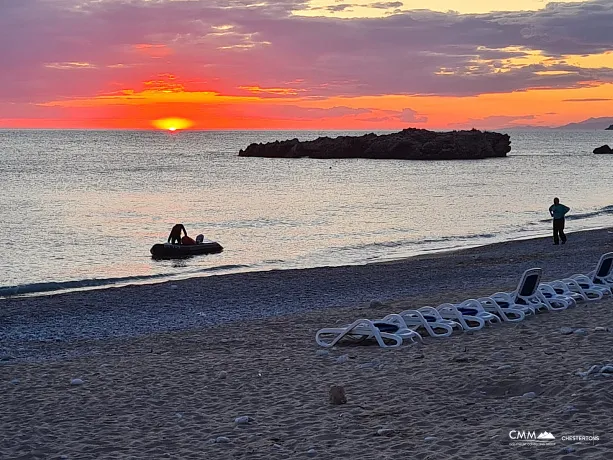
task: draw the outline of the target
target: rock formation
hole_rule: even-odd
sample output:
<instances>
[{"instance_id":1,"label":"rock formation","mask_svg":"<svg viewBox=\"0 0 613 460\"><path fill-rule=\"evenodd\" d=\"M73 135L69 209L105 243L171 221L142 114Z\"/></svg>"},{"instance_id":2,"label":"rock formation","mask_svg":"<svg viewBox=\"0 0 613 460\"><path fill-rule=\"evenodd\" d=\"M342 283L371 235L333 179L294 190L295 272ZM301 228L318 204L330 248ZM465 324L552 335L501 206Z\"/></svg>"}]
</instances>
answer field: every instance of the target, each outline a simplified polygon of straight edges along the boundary
<instances>
[{"instance_id":1,"label":"rock formation","mask_svg":"<svg viewBox=\"0 0 613 460\"><path fill-rule=\"evenodd\" d=\"M607 130L613 130L613 124L611 124L608 128L604 129Z\"/></svg>"},{"instance_id":2,"label":"rock formation","mask_svg":"<svg viewBox=\"0 0 613 460\"><path fill-rule=\"evenodd\" d=\"M593 151L594 154L613 154L613 149L607 145L603 145L603 146L595 148Z\"/></svg>"},{"instance_id":3,"label":"rock formation","mask_svg":"<svg viewBox=\"0 0 613 460\"><path fill-rule=\"evenodd\" d=\"M255 143L240 151L239 156L253 157L296 158L304 157L326 159L359 158L390 159L429 160L473 159L481 159L491 157L504 157L511 149L509 135L492 132L482 132L477 130L444 132L435 132L422 129L409 128L397 133L384 135L368 134L360 136L321 137L312 141L300 141L296 139L261 144Z\"/></svg>"}]
</instances>

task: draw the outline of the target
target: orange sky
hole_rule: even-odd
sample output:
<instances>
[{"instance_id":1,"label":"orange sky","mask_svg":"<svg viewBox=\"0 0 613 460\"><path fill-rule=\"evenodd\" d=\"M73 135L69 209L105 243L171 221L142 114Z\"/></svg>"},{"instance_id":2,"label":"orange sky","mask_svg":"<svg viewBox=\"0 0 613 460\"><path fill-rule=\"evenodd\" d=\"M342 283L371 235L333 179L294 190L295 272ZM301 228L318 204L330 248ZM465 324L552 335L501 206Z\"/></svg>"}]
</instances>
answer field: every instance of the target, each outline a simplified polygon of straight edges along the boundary
<instances>
[{"instance_id":1,"label":"orange sky","mask_svg":"<svg viewBox=\"0 0 613 460\"><path fill-rule=\"evenodd\" d=\"M415 11L416 2L383 2L371 9L372 2L356 2L354 8L342 8L334 1L299 2L291 8L281 1L276 9L254 1L250 6L228 8L228 1L133 1L139 15L128 16L129 4L115 0L103 0L94 4L34 2L51 27L28 29L20 20L34 11L17 7L0 12L0 26L16 39L5 60L10 72L0 78L0 128L204 129L397 129L410 126L439 129L462 127L484 129L518 126L557 126L594 117L613 116L613 51L602 43L612 43L605 19L613 19L613 5L605 0L546 5L534 0L496 3L501 12L488 11L488 2L439 0L430 6L440 11Z\"/></svg>"}]
</instances>

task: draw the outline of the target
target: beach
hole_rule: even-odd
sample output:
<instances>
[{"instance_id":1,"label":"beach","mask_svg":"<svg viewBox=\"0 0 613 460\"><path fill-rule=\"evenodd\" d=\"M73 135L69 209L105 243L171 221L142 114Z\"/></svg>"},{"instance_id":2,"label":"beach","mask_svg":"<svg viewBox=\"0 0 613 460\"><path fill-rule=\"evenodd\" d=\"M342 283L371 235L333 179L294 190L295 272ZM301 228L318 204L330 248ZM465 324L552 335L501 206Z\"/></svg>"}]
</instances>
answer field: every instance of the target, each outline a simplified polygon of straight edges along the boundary
<instances>
[{"instance_id":1,"label":"beach","mask_svg":"<svg viewBox=\"0 0 613 460\"><path fill-rule=\"evenodd\" d=\"M568 245L553 246L550 237L508 242L376 264L296 270L278 270L188 279L163 283L0 300L0 458L215 458L406 458L423 459L608 458L613 442L609 434L613 396L611 381L604 377L582 377L576 372L613 362L613 301L606 299L560 312L543 313L520 322L495 325L473 333L456 333L448 339L424 338L424 344L385 350L373 344L337 346L325 352L313 340L317 329L347 324L359 318L378 318L410 308L453 302L514 289L524 269L542 267L544 282L593 270L601 254L613 251L612 229L569 233ZM512 446L510 431L550 432L557 439L550 445ZM327 395L331 385L343 385L348 403L330 406ZM563 436L599 436L599 441L566 441ZM562 328L583 329L582 333L562 333ZM248 417L247 423L235 423L238 417Z\"/></svg>"}]
</instances>

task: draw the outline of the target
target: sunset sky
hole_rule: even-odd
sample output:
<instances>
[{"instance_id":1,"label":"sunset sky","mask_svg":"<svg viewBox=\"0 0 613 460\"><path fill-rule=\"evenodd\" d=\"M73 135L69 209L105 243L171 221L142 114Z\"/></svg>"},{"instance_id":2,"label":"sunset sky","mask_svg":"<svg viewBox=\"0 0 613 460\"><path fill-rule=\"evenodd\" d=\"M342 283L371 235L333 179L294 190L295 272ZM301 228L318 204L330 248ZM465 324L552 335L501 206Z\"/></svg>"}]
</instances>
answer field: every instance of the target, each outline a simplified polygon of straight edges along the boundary
<instances>
[{"instance_id":1,"label":"sunset sky","mask_svg":"<svg viewBox=\"0 0 613 460\"><path fill-rule=\"evenodd\" d=\"M487 129L516 126L556 126L593 117L613 116L613 0L574 1L548 4L541 0L409 0L387 1L343 0L0 0L0 128L275 129L396 129L410 126L435 129L470 128Z\"/></svg>"}]
</instances>

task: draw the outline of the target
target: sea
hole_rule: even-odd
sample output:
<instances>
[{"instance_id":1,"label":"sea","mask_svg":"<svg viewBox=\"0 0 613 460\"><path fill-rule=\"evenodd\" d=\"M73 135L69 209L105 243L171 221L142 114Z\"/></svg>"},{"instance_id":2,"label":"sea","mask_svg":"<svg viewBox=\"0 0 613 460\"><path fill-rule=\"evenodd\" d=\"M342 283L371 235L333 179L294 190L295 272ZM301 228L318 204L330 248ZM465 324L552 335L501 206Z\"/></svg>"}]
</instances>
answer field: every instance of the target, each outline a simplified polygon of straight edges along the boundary
<instances>
[{"instance_id":1,"label":"sea","mask_svg":"<svg viewBox=\"0 0 613 460\"><path fill-rule=\"evenodd\" d=\"M335 160L247 158L237 154L251 143L290 139L311 140L320 136L361 135L363 131L172 131L10 130L0 130L0 296L48 293L255 271L366 264L505 241L547 236L552 232L548 209L555 197L571 208L566 225L570 244L575 231L613 226L612 155L593 155L593 148L613 142L613 131L509 130L513 149L506 158L462 161L416 161L353 159ZM191 237L201 234L225 247L223 253L176 260L154 260L150 254L151 245L166 241L173 223L183 223Z\"/></svg>"}]
</instances>

